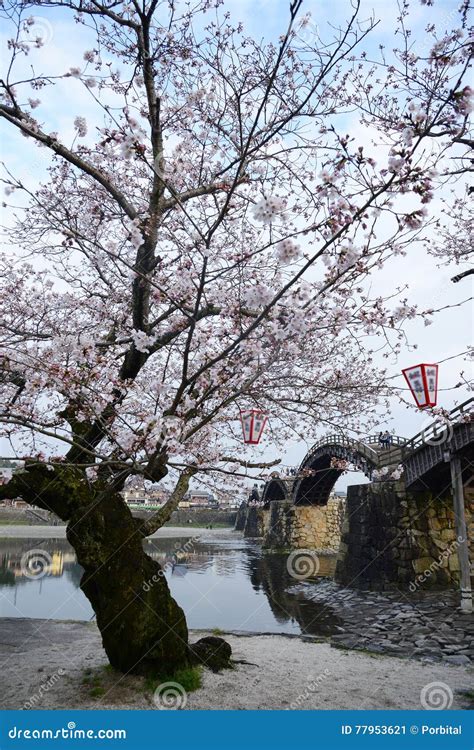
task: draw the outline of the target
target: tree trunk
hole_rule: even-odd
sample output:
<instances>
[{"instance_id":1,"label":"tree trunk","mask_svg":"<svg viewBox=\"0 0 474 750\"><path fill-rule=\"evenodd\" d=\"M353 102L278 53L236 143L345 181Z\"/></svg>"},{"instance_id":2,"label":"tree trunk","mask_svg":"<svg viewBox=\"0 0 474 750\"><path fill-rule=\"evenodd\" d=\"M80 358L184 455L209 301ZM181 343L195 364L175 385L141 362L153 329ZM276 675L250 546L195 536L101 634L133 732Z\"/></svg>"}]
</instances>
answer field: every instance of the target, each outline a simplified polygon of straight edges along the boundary
<instances>
[{"instance_id":1,"label":"tree trunk","mask_svg":"<svg viewBox=\"0 0 474 750\"><path fill-rule=\"evenodd\" d=\"M80 587L93 606L102 638L103 645L112 666L123 672L169 674L189 663L188 632L184 613L172 597L161 567L144 552L137 522L119 495L108 495L84 510L84 506L72 514L67 527L67 539L76 551L78 561L84 569Z\"/></svg>"},{"instance_id":2,"label":"tree trunk","mask_svg":"<svg viewBox=\"0 0 474 750\"><path fill-rule=\"evenodd\" d=\"M228 666L231 654L230 645L216 637L202 639L192 646L188 645L188 631L184 613L171 596L162 568L143 551L142 540L157 523L156 517L151 525L134 518L121 495L103 483L97 482L91 487L81 470L67 465L48 466L26 461L24 470L15 473L8 483L0 486L0 499L21 497L32 505L54 513L67 523L67 538L77 554L77 560L84 570L80 585L95 612L104 648L112 666L125 673L152 674L156 676L170 676L178 669L191 664L201 663L212 669L218 670ZM165 517L158 515L158 521L165 523Z\"/></svg>"}]
</instances>

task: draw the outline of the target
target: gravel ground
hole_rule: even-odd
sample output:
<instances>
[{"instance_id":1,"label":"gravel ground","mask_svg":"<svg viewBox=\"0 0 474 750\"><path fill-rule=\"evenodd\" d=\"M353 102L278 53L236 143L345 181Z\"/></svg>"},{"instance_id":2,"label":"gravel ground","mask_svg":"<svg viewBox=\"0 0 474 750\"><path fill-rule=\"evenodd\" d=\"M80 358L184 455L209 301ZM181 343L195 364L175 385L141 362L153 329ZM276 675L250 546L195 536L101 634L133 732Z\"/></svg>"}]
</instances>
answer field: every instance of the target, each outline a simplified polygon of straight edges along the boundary
<instances>
[{"instance_id":1,"label":"gravel ground","mask_svg":"<svg viewBox=\"0 0 474 750\"><path fill-rule=\"evenodd\" d=\"M202 689L185 696L187 709L420 709L423 689L428 703L441 700L445 707L464 709L469 707L469 690L472 684L472 668L441 663L430 663L334 648L328 643L297 637L228 634L224 637L232 645L236 667L216 675L204 669ZM3 686L0 708L85 709L156 709L152 692L146 689L143 678L118 674L109 669L96 626L90 623L5 618L0 621L0 660ZM196 640L205 633L193 632L190 640Z\"/></svg>"}]
</instances>

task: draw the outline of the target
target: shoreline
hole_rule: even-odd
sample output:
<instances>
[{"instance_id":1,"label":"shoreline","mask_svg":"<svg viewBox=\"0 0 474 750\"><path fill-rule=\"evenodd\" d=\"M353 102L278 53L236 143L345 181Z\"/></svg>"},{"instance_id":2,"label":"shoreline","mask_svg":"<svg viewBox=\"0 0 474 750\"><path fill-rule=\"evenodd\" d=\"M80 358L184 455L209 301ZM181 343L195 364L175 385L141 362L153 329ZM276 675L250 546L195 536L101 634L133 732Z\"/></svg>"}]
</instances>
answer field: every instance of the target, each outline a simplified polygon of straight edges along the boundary
<instances>
[{"instance_id":1,"label":"shoreline","mask_svg":"<svg viewBox=\"0 0 474 750\"><path fill-rule=\"evenodd\" d=\"M468 667L418 661L334 647L321 639L296 636L224 633L225 639L232 645L235 668L215 674L204 668L201 688L184 696L187 710L221 710L288 709L292 710L421 709L421 691L433 683L443 683L452 701L450 709L467 709L472 707L472 669ZM0 654L5 688L0 704L1 709L156 709L153 694L143 677L119 674L109 667L95 623L14 618L0 618ZM209 631L190 631L190 642L197 640Z\"/></svg>"},{"instance_id":2,"label":"shoreline","mask_svg":"<svg viewBox=\"0 0 474 750\"><path fill-rule=\"evenodd\" d=\"M66 539L66 525L51 526L35 525L30 526L24 525L13 525L0 526L0 539L21 538ZM221 533L227 529L220 528L208 529L204 527L194 527L190 525L189 527L183 526L184 527L163 526L156 532L147 538L168 538L191 537L197 536L205 533L210 535ZM229 531L232 531L232 527L228 527Z\"/></svg>"}]
</instances>

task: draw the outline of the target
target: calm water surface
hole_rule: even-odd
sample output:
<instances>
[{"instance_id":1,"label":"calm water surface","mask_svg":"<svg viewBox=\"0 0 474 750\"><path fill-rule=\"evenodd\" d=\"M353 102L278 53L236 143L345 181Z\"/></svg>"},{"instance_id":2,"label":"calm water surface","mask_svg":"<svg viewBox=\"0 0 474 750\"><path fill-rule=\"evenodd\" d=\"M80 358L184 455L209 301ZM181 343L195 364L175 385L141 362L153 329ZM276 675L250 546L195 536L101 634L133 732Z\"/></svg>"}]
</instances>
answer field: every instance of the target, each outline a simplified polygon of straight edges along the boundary
<instances>
[{"instance_id":1,"label":"calm water surface","mask_svg":"<svg viewBox=\"0 0 474 750\"><path fill-rule=\"evenodd\" d=\"M145 551L164 566L172 594L185 611L189 628L217 628L228 630L319 635L333 633L338 621L329 607L305 601L302 597L288 593L286 589L296 582L286 573L286 555L263 554L257 542L241 538L239 534L225 530L217 536L202 537L197 541L189 538L155 539L145 541ZM71 546L63 539L0 539L0 617L18 617L89 620L94 617L90 604L79 588L82 571ZM37 580L26 577L22 571L21 558L29 550L45 550L52 561L45 575ZM332 576L335 564L334 557L321 558L320 576Z\"/></svg>"}]
</instances>

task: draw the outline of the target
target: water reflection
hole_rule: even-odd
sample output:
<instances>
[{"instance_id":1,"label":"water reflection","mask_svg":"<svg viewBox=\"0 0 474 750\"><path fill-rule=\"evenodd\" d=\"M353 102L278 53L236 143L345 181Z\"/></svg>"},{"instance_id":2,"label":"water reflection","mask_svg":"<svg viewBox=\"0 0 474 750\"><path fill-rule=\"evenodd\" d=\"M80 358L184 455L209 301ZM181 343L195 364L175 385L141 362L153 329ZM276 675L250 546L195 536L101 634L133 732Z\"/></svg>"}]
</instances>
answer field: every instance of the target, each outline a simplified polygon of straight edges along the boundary
<instances>
[{"instance_id":1,"label":"water reflection","mask_svg":"<svg viewBox=\"0 0 474 750\"><path fill-rule=\"evenodd\" d=\"M297 595L288 593L286 589L295 582L286 570L286 555L262 554L259 544L224 530L221 535L207 538L152 539L145 542L146 552L163 566L173 594L186 613L190 628L218 628L225 630L323 635L332 633L339 621L330 608L307 601ZM93 618L93 611L79 588L82 569L77 563L74 552L65 539L2 539L0 543L0 616L87 620ZM25 576L21 564L22 555L30 549L41 549L49 554L51 562L39 580ZM334 557L321 558L320 575L332 576L335 563Z\"/></svg>"}]
</instances>

